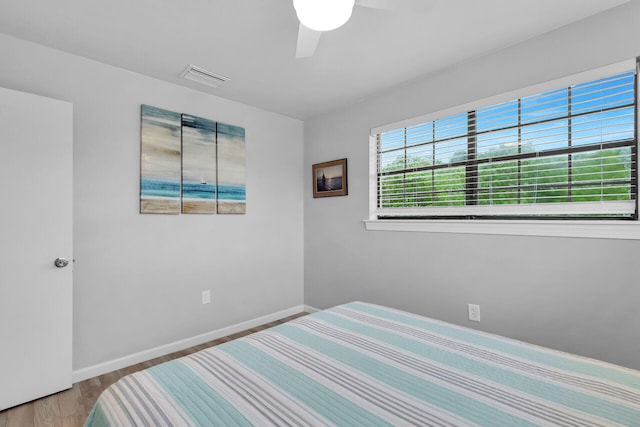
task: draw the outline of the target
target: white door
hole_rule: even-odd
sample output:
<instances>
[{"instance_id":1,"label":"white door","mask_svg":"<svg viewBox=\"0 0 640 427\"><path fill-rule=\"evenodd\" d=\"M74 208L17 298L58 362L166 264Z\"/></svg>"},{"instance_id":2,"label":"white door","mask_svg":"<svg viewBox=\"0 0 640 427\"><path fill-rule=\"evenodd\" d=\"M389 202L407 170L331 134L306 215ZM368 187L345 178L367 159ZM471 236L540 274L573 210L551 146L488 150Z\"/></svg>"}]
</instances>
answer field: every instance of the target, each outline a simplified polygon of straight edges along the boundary
<instances>
[{"instance_id":1,"label":"white door","mask_svg":"<svg viewBox=\"0 0 640 427\"><path fill-rule=\"evenodd\" d=\"M20 404L71 387L72 351L72 237L73 181L72 147L73 143L72 107L70 103L6 89L0 87L0 378L0 410ZM70 261L66 267L56 267L54 263L57 258L65 258Z\"/></svg>"}]
</instances>

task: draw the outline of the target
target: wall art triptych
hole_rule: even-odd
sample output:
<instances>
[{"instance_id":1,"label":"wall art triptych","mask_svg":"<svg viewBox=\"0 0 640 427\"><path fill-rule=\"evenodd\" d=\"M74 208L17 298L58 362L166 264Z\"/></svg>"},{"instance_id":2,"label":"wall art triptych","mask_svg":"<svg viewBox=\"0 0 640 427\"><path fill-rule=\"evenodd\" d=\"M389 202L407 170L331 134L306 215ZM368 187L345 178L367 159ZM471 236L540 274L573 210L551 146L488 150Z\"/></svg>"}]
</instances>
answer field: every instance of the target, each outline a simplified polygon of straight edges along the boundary
<instances>
[{"instance_id":1,"label":"wall art triptych","mask_svg":"<svg viewBox=\"0 0 640 427\"><path fill-rule=\"evenodd\" d=\"M141 105L141 156L140 213L179 214L244 214L246 210L245 161L245 130L241 127L225 124L186 114L181 114L146 105Z\"/></svg>"}]
</instances>

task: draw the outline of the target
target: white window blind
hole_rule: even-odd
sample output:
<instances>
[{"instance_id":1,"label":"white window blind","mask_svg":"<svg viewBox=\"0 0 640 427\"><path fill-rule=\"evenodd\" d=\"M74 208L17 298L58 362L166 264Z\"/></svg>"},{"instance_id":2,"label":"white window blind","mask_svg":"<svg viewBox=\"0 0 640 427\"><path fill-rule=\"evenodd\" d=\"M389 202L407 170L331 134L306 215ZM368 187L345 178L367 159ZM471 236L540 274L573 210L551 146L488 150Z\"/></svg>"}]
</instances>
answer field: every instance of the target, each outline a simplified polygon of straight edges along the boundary
<instances>
[{"instance_id":1,"label":"white window blind","mask_svg":"<svg viewBox=\"0 0 640 427\"><path fill-rule=\"evenodd\" d=\"M637 219L637 87L636 66L604 77L440 117L431 120L383 131L374 135L376 144L376 215L378 219L395 218L521 218Z\"/></svg>"}]
</instances>

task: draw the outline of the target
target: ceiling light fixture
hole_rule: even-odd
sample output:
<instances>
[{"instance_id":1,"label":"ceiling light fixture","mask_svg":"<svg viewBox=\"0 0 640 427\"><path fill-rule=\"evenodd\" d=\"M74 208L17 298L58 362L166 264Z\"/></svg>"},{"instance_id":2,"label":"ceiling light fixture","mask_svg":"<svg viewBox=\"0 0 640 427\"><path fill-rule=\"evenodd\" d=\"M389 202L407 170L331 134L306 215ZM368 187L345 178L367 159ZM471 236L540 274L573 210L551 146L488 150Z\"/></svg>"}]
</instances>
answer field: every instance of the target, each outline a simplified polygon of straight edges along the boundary
<instances>
[{"instance_id":1,"label":"ceiling light fixture","mask_svg":"<svg viewBox=\"0 0 640 427\"><path fill-rule=\"evenodd\" d=\"M230 78L217 74L211 72L195 66L190 64L180 75L180 77L202 84L215 88L219 87L221 85L227 81L230 81Z\"/></svg>"},{"instance_id":2,"label":"ceiling light fixture","mask_svg":"<svg viewBox=\"0 0 640 427\"><path fill-rule=\"evenodd\" d=\"M307 28L317 31L328 31L336 29L345 24L351 16L355 0L293 0L293 4L299 21Z\"/></svg>"}]
</instances>

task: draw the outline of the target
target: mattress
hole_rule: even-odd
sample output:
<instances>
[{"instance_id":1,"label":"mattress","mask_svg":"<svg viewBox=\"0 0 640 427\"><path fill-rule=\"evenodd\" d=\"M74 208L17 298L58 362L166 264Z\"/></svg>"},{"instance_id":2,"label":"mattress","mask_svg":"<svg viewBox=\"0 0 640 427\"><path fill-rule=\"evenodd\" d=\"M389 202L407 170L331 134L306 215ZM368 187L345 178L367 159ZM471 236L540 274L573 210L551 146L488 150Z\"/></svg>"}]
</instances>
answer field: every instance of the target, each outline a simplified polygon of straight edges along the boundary
<instances>
[{"instance_id":1,"label":"mattress","mask_svg":"<svg viewBox=\"0 0 640 427\"><path fill-rule=\"evenodd\" d=\"M543 425L566 426L640 426L640 372L598 361L547 349L373 304L354 302L305 316L267 330L213 347L124 377L103 392L95 404L85 425L89 427L116 426L265 426L271 425L416 426L526 426Z\"/></svg>"}]
</instances>

